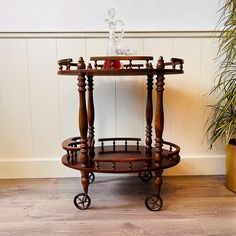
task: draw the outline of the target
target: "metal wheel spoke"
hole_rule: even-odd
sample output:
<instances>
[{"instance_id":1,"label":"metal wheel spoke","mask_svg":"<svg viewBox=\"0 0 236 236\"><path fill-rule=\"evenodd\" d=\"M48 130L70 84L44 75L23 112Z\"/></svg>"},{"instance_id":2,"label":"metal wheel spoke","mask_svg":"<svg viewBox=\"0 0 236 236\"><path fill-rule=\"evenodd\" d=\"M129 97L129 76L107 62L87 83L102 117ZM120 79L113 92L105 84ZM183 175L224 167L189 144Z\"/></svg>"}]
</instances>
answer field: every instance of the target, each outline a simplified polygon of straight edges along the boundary
<instances>
[{"instance_id":1,"label":"metal wheel spoke","mask_svg":"<svg viewBox=\"0 0 236 236\"><path fill-rule=\"evenodd\" d=\"M146 198L145 200L145 204L148 209L152 211L156 211L160 210L163 204L163 202L160 196L156 194L152 195L151 196Z\"/></svg>"},{"instance_id":2,"label":"metal wheel spoke","mask_svg":"<svg viewBox=\"0 0 236 236\"><path fill-rule=\"evenodd\" d=\"M83 210L87 209L90 205L91 204L91 200L89 196L84 193L81 193L77 195L74 198L74 204L78 209Z\"/></svg>"},{"instance_id":3,"label":"metal wheel spoke","mask_svg":"<svg viewBox=\"0 0 236 236\"><path fill-rule=\"evenodd\" d=\"M145 182L147 182L152 179L152 172L150 171L142 171L144 172L140 172L139 175L140 179L144 181Z\"/></svg>"},{"instance_id":4,"label":"metal wheel spoke","mask_svg":"<svg viewBox=\"0 0 236 236\"><path fill-rule=\"evenodd\" d=\"M93 183L95 179L95 176L93 172L90 172L88 176L89 182L89 184Z\"/></svg>"}]
</instances>

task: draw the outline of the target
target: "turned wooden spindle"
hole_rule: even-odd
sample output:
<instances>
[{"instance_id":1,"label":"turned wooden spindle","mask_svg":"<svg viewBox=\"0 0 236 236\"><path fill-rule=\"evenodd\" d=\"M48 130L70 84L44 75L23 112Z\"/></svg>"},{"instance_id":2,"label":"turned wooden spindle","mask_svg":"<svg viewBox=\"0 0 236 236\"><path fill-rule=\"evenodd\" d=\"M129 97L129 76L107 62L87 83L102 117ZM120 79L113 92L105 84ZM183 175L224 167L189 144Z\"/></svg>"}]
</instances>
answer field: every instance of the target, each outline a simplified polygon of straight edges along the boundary
<instances>
[{"instance_id":1,"label":"turned wooden spindle","mask_svg":"<svg viewBox=\"0 0 236 236\"><path fill-rule=\"evenodd\" d=\"M100 168L100 163L101 162L97 161L95 163L97 169L99 170Z\"/></svg>"},{"instance_id":2,"label":"turned wooden spindle","mask_svg":"<svg viewBox=\"0 0 236 236\"><path fill-rule=\"evenodd\" d=\"M78 75L78 81L79 101L79 127L81 139L80 142L81 142L80 146L81 146L80 154L80 158L81 166L83 167L87 167L88 163L88 150L87 137L88 123L86 105L86 100L85 96L86 88L85 75L84 73L79 71L81 69L85 69L85 66L84 61L82 57L80 57L78 63L77 67L79 72Z\"/></svg>"},{"instance_id":3,"label":"turned wooden spindle","mask_svg":"<svg viewBox=\"0 0 236 236\"><path fill-rule=\"evenodd\" d=\"M160 188L162 183L162 176L161 178L162 172L162 151L163 141L162 137L164 125L164 118L163 101L164 81L164 70L165 66L164 61L162 57L160 57L158 61L157 66L158 72L157 72L156 93L157 93L156 100L155 121L155 132L156 136L155 143L155 166L161 170L156 173L158 173L155 180L155 184L157 184L160 192Z\"/></svg>"},{"instance_id":4,"label":"turned wooden spindle","mask_svg":"<svg viewBox=\"0 0 236 236\"><path fill-rule=\"evenodd\" d=\"M66 70L70 70L71 64L69 62L66 66Z\"/></svg>"},{"instance_id":5,"label":"turned wooden spindle","mask_svg":"<svg viewBox=\"0 0 236 236\"><path fill-rule=\"evenodd\" d=\"M132 169L132 162L129 162L129 171L133 170Z\"/></svg>"},{"instance_id":6,"label":"turned wooden spindle","mask_svg":"<svg viewBox=\"0 0 236 236\"><path fill-rule=\"evenodd\" d=\"M126 138L125 140L125 152L127 152L128 148L127 150L127 146L128 142Z\"/></svg>"},{"instance_id":7,"label":"turned wooden spindle","mask_svg":"<svg viewBox=\"0 0 236 236\"><path fill-rule=\"evenodd\" d=\"M145 139L146 145L146 150L145 155L149 157L153 156L152 155L152 128L153 110L152 92L153 86L153 75L148 75L147 78L147 91L146 108L146 141ZM150 62L148 65L148 69L152 69L152 65Z\"/></svg>"},{"instance_id":8,"label":"turned wooden spindle","mask_svg":"<svg viewBox=\"0 0 236 236\"><path fill-rule=\"evenodd\" d=\"M88 195L89 179L89 176L88 178L89 173L87 171L81 170L81 181L85 195Z\"/></svg>"},{"instance_id":9,"label":"turned wooden spindle","mask_svg":"<svg viewBox=\"0 0 236 236\"><path fill-rule=\"evenodd\" d=\"M139 144L139 140L137 140L136 145L136 151L139 152L140 151Z\"/></svg>"},{"instance_id":10,"label":"turned wooden spindle","mask_svg":"<svg viewBox=\"0 0 236 236\"><path fill-rule=\"evenodd\" d=\"M149 64L148 62L148 67L146 68L150 69L153 69L153 66L151 62Z\"/></svg>"},{"instance_id":11,"label":"turned wooden spindle","mask_svg":"<svg viewBox=\"0 0 236 236\"><path fill-rule=\"evenodd\" d=\"M112 163L112 167L115 172L116 169L116 165L114 161Z\"/></svg>"},{"instance_id":12,"label":"turned wooden spindle","mask_svg":"<svg viewBox=\"0 0 236 236\"><path fill-rule=\"evenodd\" d=\"M115 138L113 141L113 152L117 151L116 150L116 147Z\"/></svg>"},{"instance_id":13,"label":"turned wooden spindle","mask_svg":"<svg viewBox=\"0 0 236 236\"><path fill-rule=\"evenodd\" d=\"M132 68L132 60L129 60L128 68L129 67L131 70Z\"/></svg>"},{"instance_id":14,"label":"turned wooden spindle","mask_svg":"<svg viewBox=\"0 0 236 236\"><path fill-rule=\"evenodd\" d=\"M80 101L79 104L79 127L81 139L80 140L80 163L82 168L88 167L88 148L87 139L88 123L86 105L86 99L85 94L86 90L85 73L81 72L80 69L85 69L86 67L84 61L82 57L80 57L77 65L78 73L78 87ZM87 171L81 170L81 181L85 195L89 194L88 193L89 179L88 175L89 173Z\"/></svg>"},{"instance_id":15,"label":"turned wooden spindle","mask_svg":"<svg viewBox=\"0 0 236 236\"><path fill-rule=\"evenodd\" d=\"M94 157L95 156L94 147L95 142L94 139L94 113L95 115L94 107L93 90L94 89L93 86L94 85L93 80L93 75L88 75L88 111L87 110L88 116L88 140L89 152L90 162ZM87 69L92 69L91 63L89 63Z\"/></svg>"},{"instance_id":16,"label":"turned wooden spindle","mask_svg":"<svg viewBox=\"0 0 236 236\"><path fill-rule=\"evenodd\" d=\"M97 61L96 59L94 62L94 66L96 70L98 66Z\"/></svg>"},{"instance_id":17,"label":"turned wooden spindle","mask_svg":"<svg viewBox=\"0 0 236 236\"><path fill-rule=\"evenodd\" d=\"M161 191L162 182L163 182L162 178L163 168L161 168L159 169L154 171L156 177L154 183L156 184L158 188L157 190L157 194L159 195Z\"/></svg>"},{"instance_id":18,"label":"turned wooden spindle","mask_svg":"<svg viewBox=\"0 0 236 236\"><path fill-rule=\"evenodd\" d=\"M88 63L87 69L90 70L88 69L92 69L92 67L91 63Z\"/></svg>"}]
</instances>

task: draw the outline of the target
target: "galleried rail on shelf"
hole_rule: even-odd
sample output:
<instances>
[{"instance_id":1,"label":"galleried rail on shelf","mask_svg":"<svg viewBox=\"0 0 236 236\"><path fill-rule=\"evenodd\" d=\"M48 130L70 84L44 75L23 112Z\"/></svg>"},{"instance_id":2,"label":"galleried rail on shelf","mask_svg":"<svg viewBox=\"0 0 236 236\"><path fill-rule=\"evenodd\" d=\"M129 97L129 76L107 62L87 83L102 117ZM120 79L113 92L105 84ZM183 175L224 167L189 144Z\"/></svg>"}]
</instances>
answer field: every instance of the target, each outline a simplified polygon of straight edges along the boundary
<instances>
[{"instance_id":1,"label":"galleried rail on shelf","mask_svg":"<svg viewBox=\"0 0 236 236\"><path fill-rule=\"evenodd\" d=\"M81 210L87 209L91 205L91 200L88 194L88 187L95 179L94 173L98 172L107 173L138 173L141 180L146 182L152 179L154 173L154 182L157 186L157 191L147 196L145 200L145 206L152 211L157 211L161 209L163 202L160 196L163 170L177 165L180 161L179 153L181 148L177 145L163 140L164 118L163 99L164 83L165 75L172 74L182 74L184 60L177 58L171 58L170 62L165 62L161 56L154 67L152 63L153 56L97 56L89 58L91 62L86 65L82 57L75 63L71 58L59 60L58 64L59 66L58 75L72 75L76 76L78 81L79 103L79 126L80 136L69 138L63 141L62 148L67 152L62 158L62 163L66 166L80 171L82 179L83 193L77 194L74 198L74 205ZM141 139L134 137L103 137L98 139L99 145L95 147L94 122L94 115L95 111L93 95L94 85L93 81L95 76L141 76L139 75L147 76L146 115L146 132L145 145L140 145ZM156 95L155 110L153 108L153 97L152 92L155 84ZM152 130L153 114L155 114L154 119L154 137L155 143L153 144Z\"/></svg>"}]
</instances>

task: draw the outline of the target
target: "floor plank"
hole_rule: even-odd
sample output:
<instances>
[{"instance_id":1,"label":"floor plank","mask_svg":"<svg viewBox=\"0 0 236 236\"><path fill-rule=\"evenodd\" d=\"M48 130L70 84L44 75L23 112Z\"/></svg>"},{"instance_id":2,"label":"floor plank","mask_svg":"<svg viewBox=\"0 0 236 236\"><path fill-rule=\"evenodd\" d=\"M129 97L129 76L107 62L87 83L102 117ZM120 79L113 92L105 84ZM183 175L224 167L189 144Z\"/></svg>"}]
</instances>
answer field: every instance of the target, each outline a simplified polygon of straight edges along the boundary
<instances>
[{"instance_id":1,"label":"floor plank","mask_svg":"<svg viewBox=\"0 0 236 236\"><path fill-rule=\"evenodd\" d=\"M236 235L236 194L230 191L224 186L224 176L181 176L177 177L169 176L164 177L163 186L161 195L164 202L162 210L158 212L152 212L146 209L144 205L144 199L150 193L155 192L156 188L152 181L149 183L143 183L137 176L113 175L105 176L97 175L94 184L89 185L89 194L92 200L91 206L88 210L82 211L74 207L73 202L73 197L82 190L79 178L49 179L26 179L0 180L0 236L11 235L94 235L98 236L107 235L177 235Z\"/></svg>"}]
</instances>

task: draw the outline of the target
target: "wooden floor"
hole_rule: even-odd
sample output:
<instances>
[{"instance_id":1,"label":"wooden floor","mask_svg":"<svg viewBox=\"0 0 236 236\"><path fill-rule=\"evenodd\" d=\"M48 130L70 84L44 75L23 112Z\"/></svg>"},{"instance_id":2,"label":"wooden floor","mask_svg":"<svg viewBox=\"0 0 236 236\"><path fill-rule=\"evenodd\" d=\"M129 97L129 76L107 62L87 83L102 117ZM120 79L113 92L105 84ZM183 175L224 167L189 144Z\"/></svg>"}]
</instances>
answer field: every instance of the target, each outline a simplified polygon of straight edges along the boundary
<instances>
[{"instance_id":1,"label":"wooden floor","mask_svg":"<svg viewBox=\"0 0 236 236\"><path fill-rule=\"evenodd\" d=\"M124 235L130 236L135 235L149 236L168 235L174 236L183 235L189 236L194 235L202 236L207 235L221 236L236 235L236 194L228 190L224 185L224 176L164 177L162 192L161 196L164 202L162 210L158 212L152 212L146 209L144 205L144 199L150 193L155 191L155 187L152 183L144 183L137 177L133 175L129 176L112 175L108 176L97 176L95 182L90 185L89 194L92 200L91 206L88 210L82 211L77 209L73 204L73 199L76 194L82 191L79 178L49 179L0 180L0 236L12 235L16 236L27 235L40 235L44 236L53 235L74 235L78 236L85 235L103 236Z\"/></svg>"}]
</instances>

